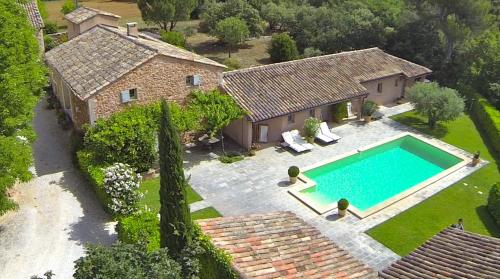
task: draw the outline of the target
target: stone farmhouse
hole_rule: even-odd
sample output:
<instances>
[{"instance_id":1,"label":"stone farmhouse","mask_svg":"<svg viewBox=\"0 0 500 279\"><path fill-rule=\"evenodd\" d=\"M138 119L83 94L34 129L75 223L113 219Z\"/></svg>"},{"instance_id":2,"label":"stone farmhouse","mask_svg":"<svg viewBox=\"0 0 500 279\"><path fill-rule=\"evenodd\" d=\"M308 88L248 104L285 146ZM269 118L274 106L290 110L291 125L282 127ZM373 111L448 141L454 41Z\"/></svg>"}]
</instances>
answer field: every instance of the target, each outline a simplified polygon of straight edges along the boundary
<instances>
[{"instance_id":1,"label":"stone farmhouse","mask_svg":"<svg viewBox=\"0 0 500 279\"><path fill-rule=\"evenodd\" d=\"M46 53L46 61L50 69L53 90L78 130L85 123L92 123L99 118L106 117L132 104L145 104L158 101L164 98L182 104L189 93L196 89L208 90L218 88L230 95L249 114L224 129L227 135L245 148L250 148L253 142L280 142L282 132L294 129L302 129L305 119L311 116L330 122L334 105L346 101L351 117L360 117L361 104L366 100L371 100L381 105L389 104L404 96L406 88L430 74L432 70L388 54L377 48L346 52L232 71L223 73L225 66L207 58L166 43L138 31L136 23L129 23L126 28L118 27L119 16L93 9L82 7L65 16L69 23L68 35L71 40Z\"/></svg>"}]
</instances>

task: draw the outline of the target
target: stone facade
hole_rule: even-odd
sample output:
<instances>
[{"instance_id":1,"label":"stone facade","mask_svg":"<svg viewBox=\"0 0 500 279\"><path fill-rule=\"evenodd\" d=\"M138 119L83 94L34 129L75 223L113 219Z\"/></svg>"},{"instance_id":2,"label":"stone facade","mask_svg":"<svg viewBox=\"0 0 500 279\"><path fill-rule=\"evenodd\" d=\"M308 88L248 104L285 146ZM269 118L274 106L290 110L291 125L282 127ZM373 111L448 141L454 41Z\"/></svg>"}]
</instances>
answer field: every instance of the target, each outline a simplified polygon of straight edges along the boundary
<instances>
[{"instance_id":1,"label":"stone facade","mask_svg":"<svg viewBox=\"0 0 500 279\"><path fill-rule=\"evenodd\" d=\"M176 102L183 104L186 98L190 92L197 89L206 90L216 89L219 84L223 68L210 65L193 62L160 55L158 55L130 72L115 82L96 93L93 98L95 99L95 118L104 118L131 105L141 105L159 101L163 99ZM137 89L137 100L126 103L121 103L121 92L130 89ZM186 82L187 77L198 73L202 78L202 84L199 86L189 86Z\"/></svg>"}]
</instances>

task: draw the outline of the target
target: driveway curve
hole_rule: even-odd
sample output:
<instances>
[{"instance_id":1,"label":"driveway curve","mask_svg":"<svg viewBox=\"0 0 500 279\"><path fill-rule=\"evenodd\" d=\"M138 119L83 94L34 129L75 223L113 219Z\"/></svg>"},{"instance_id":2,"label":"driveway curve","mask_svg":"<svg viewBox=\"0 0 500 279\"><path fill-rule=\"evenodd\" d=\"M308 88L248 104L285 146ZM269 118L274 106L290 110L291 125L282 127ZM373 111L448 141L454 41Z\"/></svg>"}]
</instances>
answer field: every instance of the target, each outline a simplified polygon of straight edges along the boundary
<instances>
[{"instance_id":1,"label":"driveway curve","mask_svg":"<svg viewBox=\"0 0 500 279\"><path fill-rule=\"evenodd\" d=\"M0 278L30 278L33 274L41 275L50 269L56 274L55 278L72 278L74 261L84 254L84 244L91 243L112 244L116 238L114 226L109 215L105 213L91 188L73 165L71 159L69 133L64 131L58 126L54 111L45 109L46 102L43 100L37 105L34 126L38 137L33 146L35 163L34 168L35 175L34 179L27 183L18 184L13 188L12 197L19 205L19 210L9 212L0 218Z\"/></svg>"}]
</instances>

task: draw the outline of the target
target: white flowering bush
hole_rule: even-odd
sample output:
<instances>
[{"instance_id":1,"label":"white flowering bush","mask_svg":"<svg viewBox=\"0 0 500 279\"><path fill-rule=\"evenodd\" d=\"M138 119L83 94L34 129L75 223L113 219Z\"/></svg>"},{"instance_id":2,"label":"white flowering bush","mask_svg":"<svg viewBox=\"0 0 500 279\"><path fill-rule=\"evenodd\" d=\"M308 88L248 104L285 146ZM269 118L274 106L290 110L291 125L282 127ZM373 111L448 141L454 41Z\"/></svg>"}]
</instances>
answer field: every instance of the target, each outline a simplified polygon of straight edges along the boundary
<instances>
[{"instance_id":1,"label":"white flowering bush","mask_svg":"<svg viewBox=\"0 0 500 279\"><path fill-rule=\"evenodd\" d=\"M105 175L104 180L104 189L107 194L110 195L111 199L110 209L116 214L127 215L134 213L137 209L138 201L142 198L142 194L138 190L140 186L140 182L141 178L139 174L136 174L132 168L129 165L121 163L116 163L104 170Z\"/></svg>"}]
</instances>

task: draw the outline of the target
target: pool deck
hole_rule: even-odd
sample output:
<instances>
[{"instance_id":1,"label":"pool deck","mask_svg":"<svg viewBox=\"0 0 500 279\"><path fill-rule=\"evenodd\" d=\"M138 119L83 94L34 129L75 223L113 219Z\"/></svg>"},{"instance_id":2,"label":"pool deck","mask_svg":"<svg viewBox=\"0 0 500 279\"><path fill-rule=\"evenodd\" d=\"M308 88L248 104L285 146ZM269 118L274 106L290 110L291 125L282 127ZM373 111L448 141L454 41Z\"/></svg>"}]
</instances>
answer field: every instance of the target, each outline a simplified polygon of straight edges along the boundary
<instances>
[{"instance_id":1,"label":"pool deck","mask_svg":"<svg viewBox=\"0 0 500 279\"><path fill-rule=\"evenodd\" d=\"M399 258L399 256L366 234L364 232L424 200L467 176L487 163L483 161L478 167L465 166L446 176L413 194L374 214L362 219L350 214L343 218L339 218L335 210L319 215L289 193L290 186L288 182L287 170L289 166L296 165L302 168L327 159L397 135L404 132L412 132L423 136L436 145L471 158L471 154L436 139L421 134L386 117L407 111L413 108L408 104L381 109L386 118L366 124L353 122L334 128L333 132L343 137L338 143L324 146L316 145L312 151L301 154L296 154L278 147L271 147L258 151L256 156L246 158L242 161L231 164L223 164L206 154L197 154L188 150L185 159L186 168L190 183L195 190L204 197L206 201L224 215L232 215L278 211L289 211L293 212L315 227L337 244L365 263L377 270L381 270Z\"/></svg>"}]
</instances>

